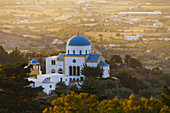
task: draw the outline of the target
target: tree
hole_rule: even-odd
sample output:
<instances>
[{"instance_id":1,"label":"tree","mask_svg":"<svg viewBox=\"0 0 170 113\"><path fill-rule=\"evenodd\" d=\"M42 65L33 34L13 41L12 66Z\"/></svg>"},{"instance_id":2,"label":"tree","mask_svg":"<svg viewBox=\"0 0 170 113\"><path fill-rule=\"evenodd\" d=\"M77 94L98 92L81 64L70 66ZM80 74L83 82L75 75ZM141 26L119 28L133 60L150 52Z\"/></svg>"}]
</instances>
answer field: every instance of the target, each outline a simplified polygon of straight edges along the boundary
<instances>
[{"instance_id":1,"label":"tree","mask_svg":"<svg viewBox=\"0 0 170 113\"><path fill-rule=\"evenodd\" d=\"M141 62L141 57L139 56L138 55L136 59L140 62Z\"/></svg>"},{"instance_id":2,"label":"tree","mask_svg":"<svg viewBox=\"0 0 170 113\"><path fill-rule=\"evenodd\" d=\"M142 68L142 66L141 61L140 63L137 59L133 58L130 58L128 61L128 65L133 68L138 68L136 67Z\"/></svg>"},{"instance_id":3,"label":"tree","mask_svg":"<svg viewBox=\"0 0 170 113\"><path fill-rule=\"evenodd\" d=\"M4 64L8 62L8 54L2 46L0 46L0 64Z\"/></svg>"},{"instance_id":4,"label":"tree","mask_svg":"<svg viewBox=\"0 0 170 113\"><path fill-rule=\"evenodd\" d=\"M101 102L98 107L98 111L101 113L123 113L123 105L122 101L118 99L118 97L113 98L115 99L109 100L105 100L101 101Z\"/></svg>"},{"instance_id":5,"label":"tree","mask_svg":"<svg viewBox=\"0 0 170 113\"><path fill-rule=\"evenodd\" d=\"M152 69L152 74L159 75L163 74L163 70L162 70L158 67L156 67Z\"/></svg>"},{"instance_id":6,"label":"tree","mask_svg":"<svg viewBox=\"0 0 170 113\"><path fill-rule=\"evenodd\" d=\"M127 113L159 113L159 112L163 106L160 100L158 99L156 99L152 97L149 99L143 98L145 97L139 98L138 98L132 94L129 96L129 99L125 99L123 103L124 107L124 112Z\"/></svg>"},{"instance_id":7,"label":"tree","mask_svg":"<svg viewBox=\"0 0 170 113\"><path fill-rule=\"evenodd\" d=\"M23 54L16 48L10 53L8 54L2 46L0 46L0 64L13 64L19 62L23 62L27 60L25 59Z\"/></svg>"},{"instance_id":8,"label":"tree","mask_svg":"<svg viewBox=\"0 0 170 113\"><path fill-rule=\"evenodd\" d=\"M144 85L142 81L136 77L134 76L129 72L125 70L121 70L116 74L116 78L117 76L120 80L121 85L127 88L133 89L132 90L136 93L138 93L138 91L144 88Z\"/></svg>"},{"instance_id":9,"label":"tree","mask_svg":"<svg viewBox=\"0 0 170 113\"><path fill-rule=\"evenodd\" d=\"M104 40L103 39L103 34L99 34L98 36L100 37L100 41Z\"/></svg>"},{"instance_id":10,"label":"tree","mask_svg":"<svg viewBox=\"0 0 170 113\"><path fill-rule=\"evenodd\" d=\"M140 99L139 99L135 96L133 95L135 94L131 94L129 97L129 99L125 99L123 103L124 107L124 111L127 113L135 113L140 112L141 113L146 112L146 108L142 105L144 102L141 102ZM145 101L147 100L142 100ZM141 107L138 107L139 106Z\"/></svg>"},{"instance_id":11,"label":"tree","mask_svg":"<svg viewBox=\"0 0 170 113\"><path fill-rule=\"evenodd\" d=\"M166 84L164 84L163 87L163 89L161 97L162 102L169 107L170 107L170 90Z\"/></svg>"},{"instance_id":12,"label":"tree","mask_svg":"<svg viewBox=\"0 0 170 113\"><path fill-rule=\"evenodd\" d=\"M77 91L80 93L85 93L92 94L96 94L96 87L95 89L94 85L90 84L89 85L85 84L83 84L80 89L80 90Z\"/></svg>"},{"instance_id":13,"label":"tree","mask_svg":"<svg viewBox=\"0 0 170 113\"><path fill-rule=\"evenodd\" d=\"M146 68L142 68L145 75L146 73L147 77L151 71L151 70Z\"/></svg>"},{"instance_id":14,"label":"tree","mask_svg":"<svg viewBox=\"0 0 170 113\"><path fill-rule=\"evenodd\" d=\"M51 107L46 108L43 112L44 113L67 113L81 113L79 112L86 113L169 113L170 110L168 106L164 105L163 104L160 100L152 97L149 99L143 97L141 98L136 97L133 93L127 98L123 100L118 98L119 97L115 97L111 100L102 100L101 103L95 95L89 95L88 93L84 93L76 94L72 92L71 94L67 94L67 95L62 94L62 96L57 99L55 99L52 103L53 106Z\"/></svg>"},{"instance_id":15,"label":"tree","mask_svg":"<svg viewBox=\"0 0 170 113\"><path fill-rule=\"evenodd\" d=\"M167 106L165 105L161 108L160 113L170 113L170 108Z\"/></svg>"},{"instance_id":16,"label":"tree","mask_svg":"<svg viewBox=\"0 0 170 113\"><path fill-rule=\"evenodd\" d=\"M101 100L105 98L108 98L108 95L105 94L106 90L108 90L116 87L115 82L113 79L109 78L105 79L107 78L103 79L102 77L102 79L86 78L83 82L83 84L80 89L79 92L80 93L85 93L94 94L100 98Z\"/></svg>"},{"instance_id":17,"label":"tree","mask_svg":"<svg viewBox=\"0 0 170 113\"><path fill-rule=\"evenodd\" d=\"M120 55L112 55L109 59L110 64L111 62L122 63L122 59Z\"/></svg>"},{"instance_id":18,"label":"tree","mask_svg":"<svg viewBox=\"0 0 170 113\"><path fill-rule=\"evenodd\" d=\"M86 77L90 78L94 78L98 77L102 78L103 72L104 72L103 68L101 68L98 64L97 67L92 67L88 66L85 64L81 71L82 74Z\"/></svg>"},{"instance_id":19,"label":"tree","mask_svg":"<svg viewBox=\"0 0 170 113\"><path fill-rule=\"evenodd\" d=\"M136 72L147 75L148 76L151 72L151 70L144 67L140 68L138 67L136 70Z\"/></svg>"},{"instance_id":20,"label":"tree","mask_svg":"<svg viewBox=\"0 0 170 113\"><path fill-rule=\"evenodd\" d=\"M115 88L109 89L105 89L105 95L107 95L109 99L111 99L117 96L119 98L123 99L127 98L132 94L130 93L134 93L131 89L122 87L120 88Z\"/></svg>"},{"instance_id":21,"label":"tree","mask_svg":"<svg viewBox=\"0 0 170 113\"><path fill-rule=\"evenodd\" d=\"M23 54L21 54L21 53L17 48L17 47L10 53L9 54L9 63L12 64L19 62L23 62L26 61Z\"/></svg>"},{"instance_id":22,"label":"tree","mask_svg":"<svg viewBox=\"0 0 170 113\"><path fill-rule=\"evenodd\" d=\"M97 112L97 107L99 103L98 99L97 101L97 96L93 95L89 95L88 93L84 93L76 94L72 92L71 94L67 94L67 95L62 94L59 98L52 101L52 105L55 107L50 107L45 109L43 112L44 113L62 113L66 112L71 113L93 113Z\"/></svg>"},{"instance_id":23,"label":"tree","mask_svg":"<svg viewBox=\"0 0 170 113\"><path fill-rule=\"evenodd\" d=\"M106 60L106 64L107 63L110 65L111 69L117 69L118 67L117 63L114 61L112 61Z\"/></svg>"},{"instance_id":24,"label":"tree","mask_svg":"<svg viewBox=\"0 0 170 113\"><path fill-rule=\"evenodd\" d=\"M40 106L36 102L36 97L37 97L39 92L43 90L42 89L41 87L35 88L33 88L29 86L31 82L26 79L28 77L28 73L30 73L30 67L25 68L25 65L26 67L27 63L18 63L16 64L10 64L4 65L0 67L0 106L0 111L3 112L12 113L16 113L37 112L35 113L40 112L42 111L36 111Z\"/></svg>"},{"instance_id":25,"label":"tree","mask_svg":"<svg viewBox=\"0 0 170 113\"><path fill-rule=\"evenodd\" d=\"M122 35L120 33L116 33L117 38L118 37Z\"/></svg>"},{"instance_id":26,"label":"tree","mask_svg":"<svg viewBox=\"0 0 170 113\"><path fill-rule=\"evenodd\" d=\"M131 58L130 55L125 55L124 61L128 66L128 60Z\"/></svg>"}]
</instances>

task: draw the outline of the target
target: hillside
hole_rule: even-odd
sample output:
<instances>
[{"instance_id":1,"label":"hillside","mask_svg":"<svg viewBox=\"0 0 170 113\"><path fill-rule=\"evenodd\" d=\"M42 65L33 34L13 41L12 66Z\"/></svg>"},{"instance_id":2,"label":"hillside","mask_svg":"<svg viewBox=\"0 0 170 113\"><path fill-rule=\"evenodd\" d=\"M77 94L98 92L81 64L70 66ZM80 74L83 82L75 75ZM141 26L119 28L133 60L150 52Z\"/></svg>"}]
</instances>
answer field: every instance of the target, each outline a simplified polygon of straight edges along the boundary
<instances>
[{"instance_id":1,"label":"hillside","mask_svg":"<svg viewBox=\"0 0 170 113\"><path fill-rule=\"evenodd\" d=\"M38 40L29 38L25 38L23 37L17 36L10 34L0 31L0 45L4 47L6 49L12 49L16 47L18 47L20 49L29 49L31 47L38 47L39 45Z\"/></svg>"}]
</instances>

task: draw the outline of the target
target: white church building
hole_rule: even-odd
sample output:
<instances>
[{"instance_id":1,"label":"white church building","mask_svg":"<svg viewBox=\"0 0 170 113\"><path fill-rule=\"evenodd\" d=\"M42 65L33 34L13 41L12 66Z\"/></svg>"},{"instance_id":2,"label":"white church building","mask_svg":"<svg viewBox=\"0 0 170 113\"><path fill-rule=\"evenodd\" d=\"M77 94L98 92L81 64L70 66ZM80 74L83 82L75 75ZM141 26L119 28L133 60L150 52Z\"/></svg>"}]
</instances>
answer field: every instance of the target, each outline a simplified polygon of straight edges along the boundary
<instances>
[{"instance_id":1,"label":"white church building","mask_svg":"<svg viewBox=\"0 0 170 113\"><path fill-rule=\"evenodd\" d=\"M70 83L79 82L83 81L85 78L85 76L81 74L81 70L82 70L84 63L85 65L93 67L91 66L97 67L98 64L104 70L103 75L102 77L105 78L110 77L110 66L106 63L105 62L103 57L99 54L92 54L91 51L91 45L88 39L82 36L78 35L77 35L68 40L66 47L66 53L61 53L57 56L53 56L49 57L46 58L46 74L38 75L37 74L37 78L29 78L29 81L33 81L32 87L37 87L41 86L45 89L43 91L48 94L57 87L56 84L60 82L66 82L64 83L68 86ZM35 62L35 59L32 60Z\"/></svg>"}]
</instances>

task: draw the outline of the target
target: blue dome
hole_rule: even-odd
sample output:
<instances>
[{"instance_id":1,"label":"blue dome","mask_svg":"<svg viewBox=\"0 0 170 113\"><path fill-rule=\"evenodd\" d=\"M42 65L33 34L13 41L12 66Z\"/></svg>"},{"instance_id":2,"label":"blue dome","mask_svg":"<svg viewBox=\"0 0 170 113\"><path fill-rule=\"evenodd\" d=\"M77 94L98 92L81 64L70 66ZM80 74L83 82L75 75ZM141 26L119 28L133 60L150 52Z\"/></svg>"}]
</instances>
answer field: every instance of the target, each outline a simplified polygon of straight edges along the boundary
<instances>
[{"instance_id":1,"label":"blue dome","mask_svg":"<svg viewBox=\"0 0 170 113\"><path fill-rule=\"evenodd\" d=\"M109 65L107 63L101 60L99 64L99 66L104 66Z\"/></svg>"},{"instance_id":2,"label":"blue dome","mask_svg":"<svg viewBox=\"0 0 170 113\"><path fill-rule=\"evenodd\" d=\"M91 45L88 39L82 36L78 35L73 37L67 42L67 45L72 46L82 46Z\"/></svg>"},{"instance_id":3,"label":"blue dome","mask_svg":"<svg viewBox=\"0 0 170 113\"><path fill-rule=\"evenodd\" d=\"M30 62L33 63L38 63L36 59L34 59Z\"/></svg>"}]
</instances>

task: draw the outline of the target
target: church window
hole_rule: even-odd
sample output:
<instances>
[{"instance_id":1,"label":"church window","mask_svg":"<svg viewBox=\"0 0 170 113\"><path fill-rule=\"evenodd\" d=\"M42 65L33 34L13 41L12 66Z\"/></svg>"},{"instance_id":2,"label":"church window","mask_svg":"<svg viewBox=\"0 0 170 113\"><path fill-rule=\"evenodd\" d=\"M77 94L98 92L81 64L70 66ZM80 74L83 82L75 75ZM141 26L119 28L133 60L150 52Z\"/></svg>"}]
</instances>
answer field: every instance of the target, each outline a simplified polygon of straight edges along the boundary
<instances>
[{"instance_id":1,"label":"church window","mask_svg":"<svg viewBox=\"0 0 170 113\"><path fill-rule=\"evenodd\" d=\"M52 88L52 85L50 85L50 88Z\"/></svg>"},{"instance_id":2,"label":"church window","mask_svg":"<svg viewBox=\"0 0 170 113\"><path fill-rule=\"evenodd\" d=\"M69 75L72 75L72 66L69 66Z\"/></svg>"},{"instance_id":3,"label":"church window","mask_svg":"<svg viewBox=\"0 0 170 113\"><path fill-rule=\"evenodd\" d=\"M87 55L87 50L85 51L86 53Z\"/></svg>"},{"instance_id":4,"label":"church window","mask_svg":"<svg viewBox=\"0 0 170 113\"><path fill-rule=\"evenodd\" d=\"M82 52L80 49L80 54L81 56Z\"/></svg>"},{"instance_id":5,"label":"church window","mask_svg":"<svg viewBox=\"0 0 170 113\"><path fill-rule=\"evenodd\" d=\"M51 65L55 65L55 60L51 60Z\"/></svg>"},{"instance_id":6,"label":"church window","mask_svg":"<svg viewBox=\"0 0 170 113\"><path fill-rule=\"evenodd\" d=\"M77 76L80 76L80 68L81 67L77 66Z\"/></svg>"},{"instance_id":7,"label":"church window","mask_svg":"<svg viewBox=\"0 0 170 113\"><path fill-rule=\"evenodd\" d=\"M60 68L58 71L59 74L63 74L63 70Z\"/></svg>"},{"instance_id":8,"label":"church window","mask_svg":"<svg viewBox=\"0 0 170 113\"><path fill-rule=\"evenodd\" d=\"M53 70L52 68L51 73L55 73L56 72L54 68Z\"/></svg>"},{"instance_id":9,"label":"church window","mask_svg":"<svg viewBox=\"0 0 170 113\"><path fill-rule=\"evenodd\" d=\"M75 55L75 50L73 50L73 55Z\"/></svg>"},{"instance_id":10,"label":"church window","mask_svg":"<svg viewBox=\"0 0 170 113\"><path fill-rule=\"evenodd\" d=\"M70 78L70 83L72 80L72 78Z\"/></svg>"},{"instance_id":11,"label":"church window","mask_svg":"<svg viewBox=\"0 0 170 113\"><path fill-rule=\"evenodd\" d=\"M68 49L68 53L69 55L69 51Z\"/></svg>"},{"instance_id":12,"label":"church window","mask_svg":"<svg viewBox=\"0 0 170 113\"><path fill-rule=\"evenodd\" d=\"M60 78L60 82L62 82L62 78Z\"/></svg>"},{"instance_id":13,"label":"church window","mask_svg":"<svg viewBox=\"0 0 170 113\"><path fill-rule=\"evenodd\" d=\"M73 66L73 75L76 75L76 68L77 67Z\"/></svg>"},{"instance_id":14,"label":"church window","mask_svg":"<svg viewBox=\"0 0 170 113\"><path fill-rule=\"evenodd\" d=\"M75 78L73 78L73 81L75 81Z\"/></svg>"},{"instance_id":15,"label":"church window","mask_svg":"<svg viewBox=\"0 0 170 113\"><path fill-rule=\"evenodd\" d=\"M73 59L73 63L76 63L76 61L77 60Z\"/></svg>"}]
</instances>

